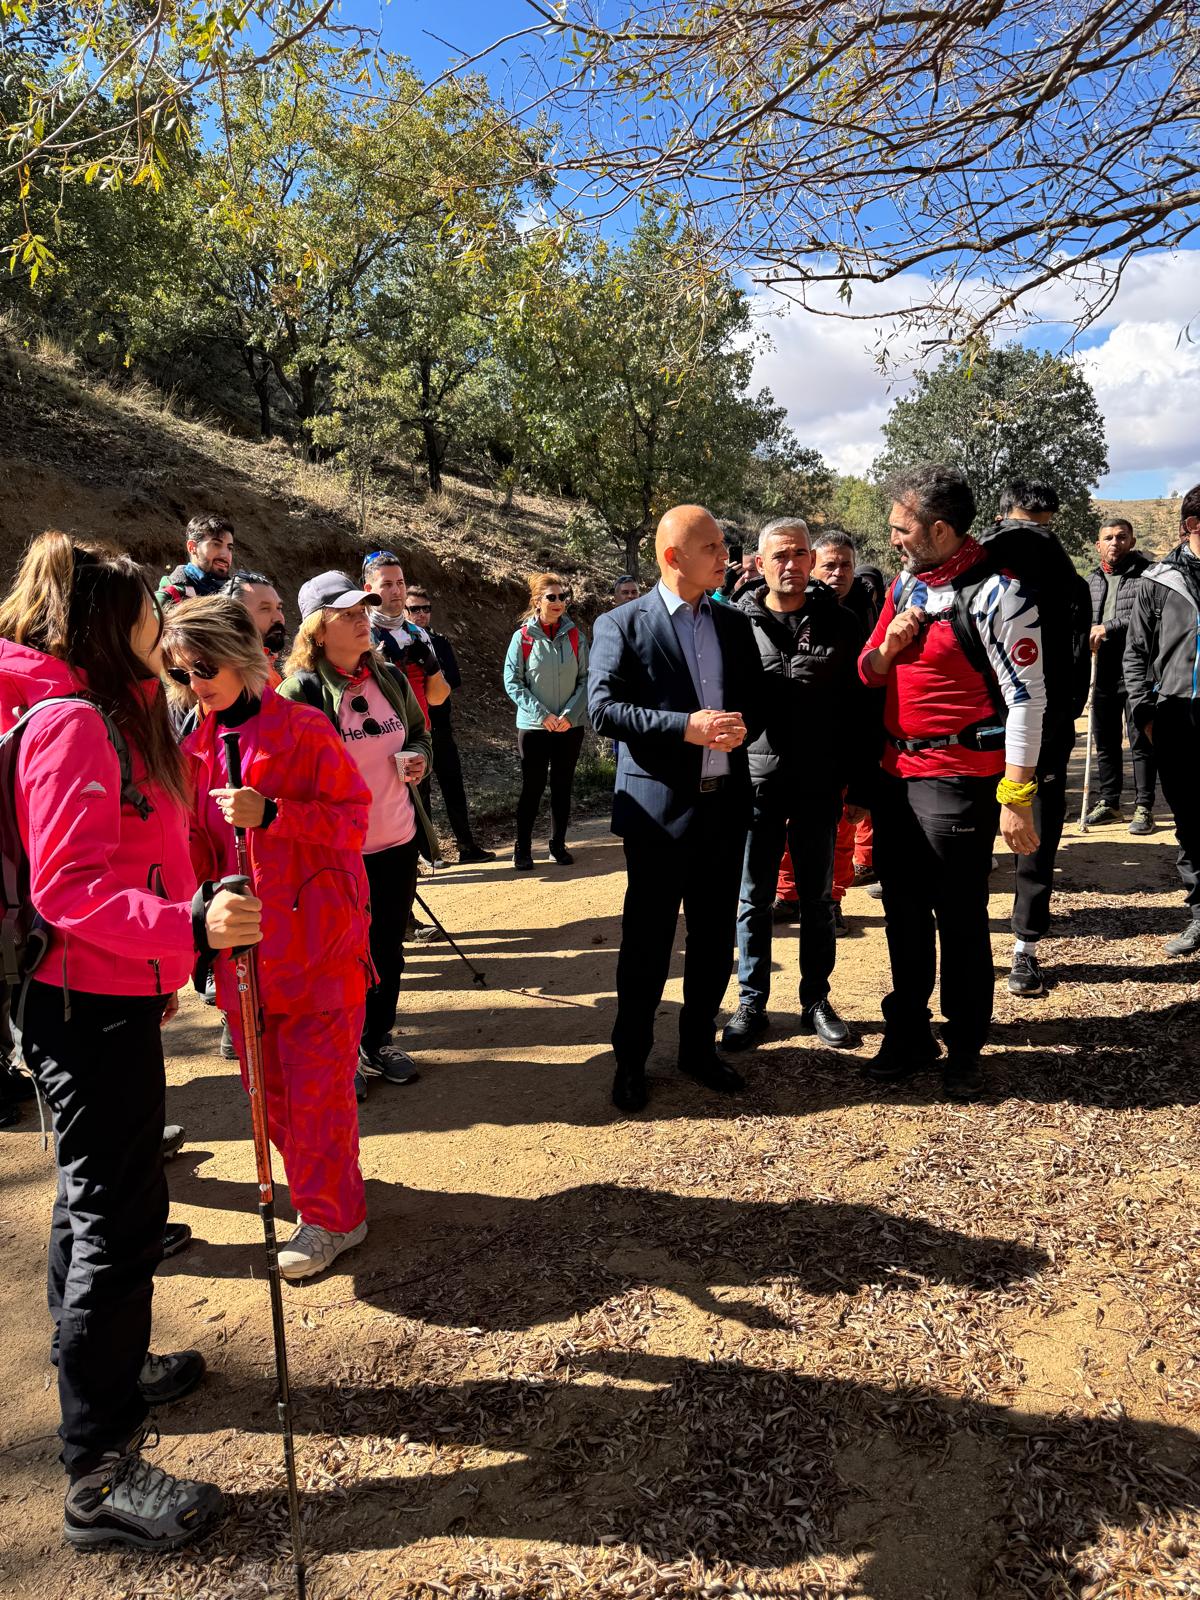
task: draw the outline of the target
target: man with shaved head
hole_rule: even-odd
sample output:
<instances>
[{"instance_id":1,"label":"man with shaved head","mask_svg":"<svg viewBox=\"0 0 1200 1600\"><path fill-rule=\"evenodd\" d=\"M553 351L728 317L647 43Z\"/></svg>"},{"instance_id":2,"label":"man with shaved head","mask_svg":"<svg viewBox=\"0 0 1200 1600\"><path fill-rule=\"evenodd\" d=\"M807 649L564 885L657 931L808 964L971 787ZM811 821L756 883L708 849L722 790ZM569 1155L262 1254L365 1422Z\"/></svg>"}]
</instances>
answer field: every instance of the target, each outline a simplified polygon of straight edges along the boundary
<instances>
[{"instance_id":1,"label":"man with shaved head","mask_svg":"<svg viewBox=\"0 0 1200 1600\"><path fill-rule=\"evenodd\" d=\"M725 544L720 528L705 507L684 504L667 512L658 525L655 550L661 581L648 593L597 619L589 670L589 707L594 729L620 743L611 828L623 839L628 878L617 972L617 1015L612 1037L616 1068L612 1094L614 1105L628 1114L642 1109L647 1101L646 1066L654 1041L654 1022L669 970L681 904L687 929L677 1063L680 1070L712 1090L729 1093L744 1087L744 1080L718 1056L715 1045L716 1018L730 975L741 866L752 799L746 744L760 730L764 672L748 618L708 599L724 574Z\"/></svg>"}]
</instances>

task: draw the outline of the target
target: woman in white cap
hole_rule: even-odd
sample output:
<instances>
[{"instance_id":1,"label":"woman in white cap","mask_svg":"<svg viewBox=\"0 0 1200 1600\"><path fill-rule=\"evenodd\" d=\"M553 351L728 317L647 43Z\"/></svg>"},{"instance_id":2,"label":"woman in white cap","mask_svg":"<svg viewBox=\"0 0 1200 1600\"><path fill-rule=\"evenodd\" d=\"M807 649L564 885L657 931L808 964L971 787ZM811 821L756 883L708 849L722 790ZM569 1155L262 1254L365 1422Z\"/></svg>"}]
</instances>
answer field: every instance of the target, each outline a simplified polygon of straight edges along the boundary
<instances>
[{"instance_id":1,"label":"woman in white cap","mask_svg":"<svg viewBox=\"0 0 1200 1600\"><path fill-rule=\"evenodd\" d=\"M412 1057L391 1042L404 963L404 939L416 890L418 853L423 844L431 860L438 855L436 838L421 801L417 787L431 767L432 745L425 719L404 671L385 662L372 646L370 613L379 603L378 595L362 590L343 572L326 572L304 583L298 595L302 622L288 660L280 695L321 709L339 733L372 796L363 860L370 889L370 951L377 981L368 993L355 1082L359 1098L365 1098L367 1077L381 1077L394 1084L412 1083L419 1076Z\"/></svg>"}]
</instances>

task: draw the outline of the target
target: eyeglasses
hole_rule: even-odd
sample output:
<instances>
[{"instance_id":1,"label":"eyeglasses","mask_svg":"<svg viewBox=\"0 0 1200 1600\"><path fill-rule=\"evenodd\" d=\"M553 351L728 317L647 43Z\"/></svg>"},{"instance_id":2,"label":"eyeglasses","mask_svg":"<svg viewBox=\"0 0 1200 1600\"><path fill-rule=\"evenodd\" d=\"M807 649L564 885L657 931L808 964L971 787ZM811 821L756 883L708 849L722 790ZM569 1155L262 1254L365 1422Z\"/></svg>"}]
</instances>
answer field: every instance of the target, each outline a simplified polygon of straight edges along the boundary
<instances>
[{"instance_id":1,"label":"eyeglasses","mask_svg":"<svg viewBox=\"0 0 1200 1600\"><path fill-rule=\"evenodd\" d=\"M411 612L418 612L427 613L431 611L431 603L411 603L405 608Z\"/></svg>"},{"instance_id":2,"label":"eyeglasses","mask_svg":"<svg viewBox=\"0 0 1200 1600\"><path fill-rule=\"evenodd\" d=\"M361 730L369 736L378 736L382 731L381 726L377 720L371 717L364 717ZM369 704L365 695L358 694L353 696L350 702L352 710L361 715L369 710Z\"/></svg>"},{"instance_id":3,"label":"eyeglasses","mask_svg":"<svg viewBox=\"0 0 1200 1600\"><path fill-rule=\"evenodd\" d=\"M218 675L220 668L200 661L192 662L191 667L167 667L166 672L169 678L176 683L186 687L194 677L204 681L211 681Z\"/></svg>"},{"instance_id":4,"label":"eyeglasses","mask_svg":"<svg viewBox=\"0 0 1200 1600\"><path fill-rule=\"evenodd\" d=\"M566 603L568 596L560 593L548 592L543 595L543 599L549 602L556 603Z\"/></svg>"}]
</instances>

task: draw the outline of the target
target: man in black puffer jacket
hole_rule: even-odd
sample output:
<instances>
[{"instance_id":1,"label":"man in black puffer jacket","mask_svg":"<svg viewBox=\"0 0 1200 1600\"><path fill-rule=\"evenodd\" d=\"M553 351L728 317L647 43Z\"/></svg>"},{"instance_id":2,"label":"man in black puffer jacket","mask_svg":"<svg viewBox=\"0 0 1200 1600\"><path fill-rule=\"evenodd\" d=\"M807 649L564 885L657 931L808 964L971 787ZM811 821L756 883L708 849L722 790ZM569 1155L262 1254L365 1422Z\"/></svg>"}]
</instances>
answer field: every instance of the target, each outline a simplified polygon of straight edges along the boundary
<instances>
[{"instance_id":1,"label":"man in black puffer jacket","mask_svg":"<svg viewBox=\"0 0 1200 1600\"><path fill-rule=\"evenodd\" d=\"M1157 766L1151 742L1134 726L1123 675L1123 656L1138 580L1152 561L1134 548L1136 539L1132 523L1119 517L1101 526L1096 546L1100 562L1088 578L1092 607L1091 649L1096 656L1096 677L1093 697L1092 726L1097 759L1099 799L1087 818L1089 825L1122 820L1119 808L1123 783L1122 724L1127 727L1133 765L1135 809L1129 832L1140 835L1152 833Z\"/></svg>"},{"instance_id":2,"label":"man in black puffer jacket","mask_svg":"<svg viewBox=\"0 0 1200 1600\"><path fill-rule=\"evenodd\" d=\"M1127 633L1123 666L1130 713L1137 729L1152 740L1164 797L1174 817L1178 847L1177 865L1190 915L1189 926L1163 946L1168 955L1190 955L1200 952L1200 484L1186 493L1181 504L1181 543L1162 560L1148 567L1137 582Z\"/></svg>"},{"instance_id":3,"label":"man in black puffer jacket","mask_svg":"<svg viewBox=\"0 0 1200 1600\"><path fill-rule=\"evenodd\" d=\"M985 550L990 572L1006 572L1017 578L1036 602L1039 616L1046 700L1032 819L1040 841L1036 853L1016 857L1016 883L1012 919L1014 946L1008 988L1012 994L1029 999L1046 993L1037 945L1049 930L1054 867L1066 815L1066 777L1070 755L1075 743L1075 722L1086 702L1090 675L1090 601L1087 586L1049 525L1060 504L1056 490L1046 483L1015 479L1001 495L1001 519L993 528L975 532Z\"/></svg>"},{"instance_id":4,"label":"man in black puffer jacket","mask_svg":"<svg viewBox=\"0 0 1200 1600\"><path fill-rule=\"evenodd\" d=\"M759 537L757 566L766 584L743 592L735 604L750 619L766 676L764 731L748 748L754 803L746 845L737 924L739 1008L723 1032L725 1050L747 1049L767 1028L774 898L784 842L790 844L799 898L801 1030L834 1047L852 1044L851 1033L828 1000L836 949L832 880L835 837L847 783L852 803L860 798L863 775L878 763L864 732L870 695L857 676L860 625L826 585L808 582L813 556L807 524L799 518L781 518L766 525Z\"/></svg>"}]
</instances>

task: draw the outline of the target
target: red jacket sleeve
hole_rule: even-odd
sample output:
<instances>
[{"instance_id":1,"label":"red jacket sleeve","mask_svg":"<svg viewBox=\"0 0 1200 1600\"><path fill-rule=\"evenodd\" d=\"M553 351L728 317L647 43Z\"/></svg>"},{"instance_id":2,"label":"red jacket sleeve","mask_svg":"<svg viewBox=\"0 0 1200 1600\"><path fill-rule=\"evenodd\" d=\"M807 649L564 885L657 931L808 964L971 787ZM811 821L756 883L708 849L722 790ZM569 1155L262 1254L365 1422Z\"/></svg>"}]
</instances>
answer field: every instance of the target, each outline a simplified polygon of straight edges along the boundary
<instances>
[{"instance_id":1,"label":"red jacket sleeve","mask_svg":"<svg viewBox=\"0 0 1200 1600\"><path fill-rule=\"evenodd\" d=\"M346 752L340 737L323 713L313 711L312 717L297 718L297 754L304 751L308 781L305 786L309 799L278 798L278 812L270 830L273 836L299 841L312 840L332 849L361 852L366 837L372 793L351 757Z\"/></svg>"},{"instance_id":2,"label":"red jacket sleeve","mask_svg":"<svg viewBox=\"0 0 1200 1600\"><path fill-rule=\"evenodd\" d=\"M892 620L896 616L894 595L895 585L894 580L889 585L880 614L870 635L860 654L858 664L859 676L868 687L877 688L883 686L887 681L886 675L875 674L867 665L868 659L880 645Z\"/></svg>"},{"instance_id":3,"label":"red jacket sleeve","mask_svg":"<svg viewBox=\"0 0 1200 1600\"><path fill-rule=\"evenodd\" d=\"M123 836L120 765L101 718L88 708L61 708L44 711L22 734L16 781L26 817L31 902L46 922L65 933L76 932L116 956L153 960L193 951L190 902L167 902L148 887L133 887L116 876L111 863Z\"/></svg>"}]
</instances>

